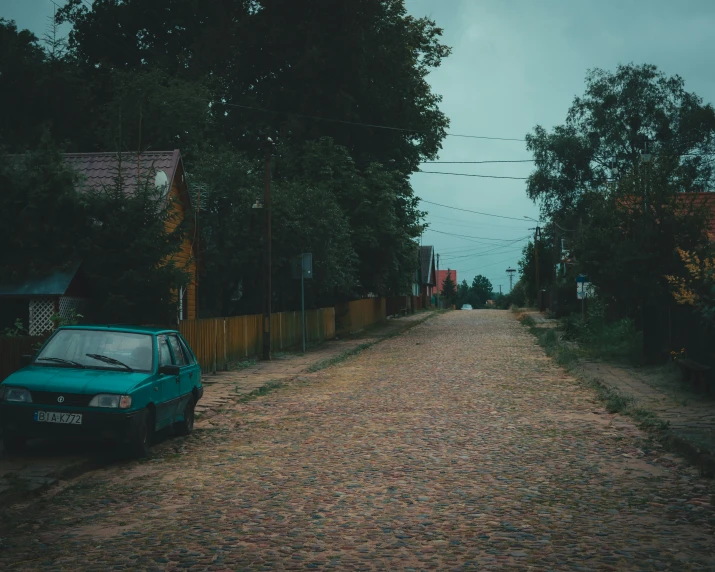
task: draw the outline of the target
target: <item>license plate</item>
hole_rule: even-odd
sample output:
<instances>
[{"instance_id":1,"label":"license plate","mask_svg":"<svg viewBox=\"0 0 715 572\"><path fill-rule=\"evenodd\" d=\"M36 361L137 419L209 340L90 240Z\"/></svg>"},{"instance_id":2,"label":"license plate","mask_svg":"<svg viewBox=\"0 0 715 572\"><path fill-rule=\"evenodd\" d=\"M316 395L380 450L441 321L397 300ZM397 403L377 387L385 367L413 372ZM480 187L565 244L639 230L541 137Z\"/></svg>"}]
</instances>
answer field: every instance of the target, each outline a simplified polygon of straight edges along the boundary
<instances>
[{"instance_id":1,"label":"license plate","mask_svg":"<svg viewBox=\"0 0 715 572\"><path fill-rule=\"evenodd\" d=\"M82 414L72 413L49 412L43 411L37 411L33 413L35 422L57 423L62 424L71 424L82 425Z\"/></svg>"}]
</instances>

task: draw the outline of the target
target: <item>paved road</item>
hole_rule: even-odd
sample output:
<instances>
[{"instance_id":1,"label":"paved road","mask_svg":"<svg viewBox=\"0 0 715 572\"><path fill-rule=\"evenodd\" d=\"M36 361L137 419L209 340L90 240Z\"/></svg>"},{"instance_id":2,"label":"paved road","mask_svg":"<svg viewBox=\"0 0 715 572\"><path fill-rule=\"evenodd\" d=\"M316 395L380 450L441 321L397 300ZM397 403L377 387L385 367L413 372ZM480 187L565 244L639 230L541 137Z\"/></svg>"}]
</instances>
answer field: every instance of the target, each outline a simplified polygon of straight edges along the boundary
<instances>
[{"instance_id":1,"label":"paved road","mask_svg":"<svg viewBox=\"0 0 715 572\"><path fill-rule=\"evenodd\" d=\"M543 353L510 313L495 311L452 312L372 348L353 359L247 404L239 404L187 439L165 442L151 459L94 472L38 501L0 511L0 562L18 569L197 569L228 570L311 569L680 570L715 570L710 482L644 440L644 435L623 419L606 414L591 392L559 369Z\"/></svg>"}]
</instances>

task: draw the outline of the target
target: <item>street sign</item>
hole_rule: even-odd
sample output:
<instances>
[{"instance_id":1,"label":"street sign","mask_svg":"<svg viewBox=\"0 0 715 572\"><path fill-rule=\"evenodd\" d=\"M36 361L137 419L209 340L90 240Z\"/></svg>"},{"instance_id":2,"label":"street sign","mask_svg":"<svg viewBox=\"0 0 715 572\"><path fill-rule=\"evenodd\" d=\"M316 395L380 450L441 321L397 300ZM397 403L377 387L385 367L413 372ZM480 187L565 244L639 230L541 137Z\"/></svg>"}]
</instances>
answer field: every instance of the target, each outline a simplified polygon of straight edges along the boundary
<instances>
[{"instance_id":1,"label":"street sign","mask_svg":"<svg viewBox=\"0 0 715 572\"><path fill-rule=\"evenodd\" d=\"M577 276L576 281L578 283L587 283L588 281L588 277L585 275L580 274L580 275Z\"/></svg>"},{"instance_id":2,"label":"street sign","mask_svg":"<svg viewBox=\"0 0 715 572\"><path fill-rule=\"evenodd\" d=\"M292 266L292 274L294 279L312 279L313 270L312 267L312 253L305 253L295 257Z\"/></svg>"},{"instance_id":3,"label":"street sign","mask_svg":"<svg viewBox=\"0 0 715 572\"><path fill-rule=\"evenodd\" d=\"M577 282L577 299L581 300L594 297L595 292L594 291L593 286L591 282Z\"/></svg>"}]
</instances>

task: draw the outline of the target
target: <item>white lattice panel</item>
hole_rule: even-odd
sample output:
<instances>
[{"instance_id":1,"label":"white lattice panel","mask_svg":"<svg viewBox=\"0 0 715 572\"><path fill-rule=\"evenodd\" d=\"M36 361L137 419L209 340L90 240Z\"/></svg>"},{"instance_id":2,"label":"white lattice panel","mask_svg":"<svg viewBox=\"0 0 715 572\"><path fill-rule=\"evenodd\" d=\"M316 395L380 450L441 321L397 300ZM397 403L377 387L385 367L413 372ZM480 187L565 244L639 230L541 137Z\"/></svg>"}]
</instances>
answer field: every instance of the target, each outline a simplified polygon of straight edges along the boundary
<instances>
[{"instance_id":1,"label":"white lattice panel","mask_svg":"<svg viewBox=\"0 0 715 572\"><path fill-rule=\"evenodd\" d=\"M50 298L42 298L40 299L32 299L29 303L29 334L33 336L38 336L49 330L53 330L53 324L50 319L54 313L54 300Z\"/></svg>"},{"instance_id":2,"label":"white lattice panel","mask_svg":"<svg viewBox=\"0 0 715 572\"><path fill-rule=\"evenodd\" d=\"M65 318L69 318L73 310L77 313L81 313L82 308L84 300L82 298L66 297L60 297L59 304L59 313L61 317Z\"/></svg>"}]
</instances>

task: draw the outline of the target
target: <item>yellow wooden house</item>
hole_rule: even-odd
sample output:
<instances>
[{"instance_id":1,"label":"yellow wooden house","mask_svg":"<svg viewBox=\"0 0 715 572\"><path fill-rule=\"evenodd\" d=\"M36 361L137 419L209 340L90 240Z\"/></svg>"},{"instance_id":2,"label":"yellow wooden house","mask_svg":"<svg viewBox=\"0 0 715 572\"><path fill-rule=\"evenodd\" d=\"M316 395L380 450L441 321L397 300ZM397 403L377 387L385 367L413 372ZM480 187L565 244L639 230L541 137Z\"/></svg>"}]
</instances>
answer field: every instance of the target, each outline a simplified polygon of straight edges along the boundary
<instances>
[{"instance_id":1,"label":"yellow wooden house","mask_svg":"<svg viewBox=\"0 0 715 572\"><path fill-rule=\"evenodd\" d=\"M65 161L81 176L80 189L112 188L120 166L124 192L131 193L137 188L137 181L153 180L157 187L165 188L167 193L167 201L171 201L175 216L170 217L167 221L167 231L173 230L181 221L194 217L189 191L180 151L178 149L171 151L152 151L139 154L133 153L83 153L63 154ZM198 239L196 225L191 224L192 231L188 233L180 253L175 256L176 263L187 271L191 277L188 286L177 291L177 316L179 321L198 318L198 280L197 267Z\"/></svg>"}]
</instances>

